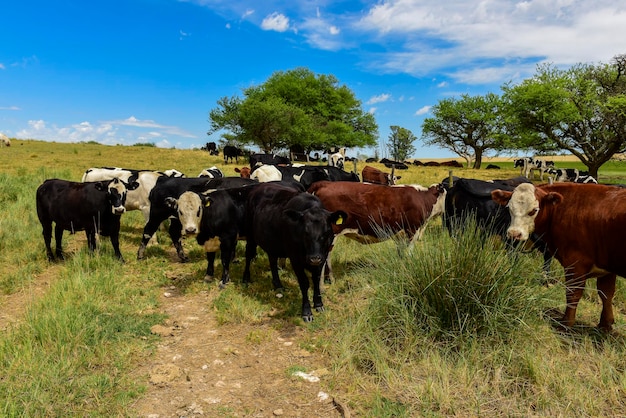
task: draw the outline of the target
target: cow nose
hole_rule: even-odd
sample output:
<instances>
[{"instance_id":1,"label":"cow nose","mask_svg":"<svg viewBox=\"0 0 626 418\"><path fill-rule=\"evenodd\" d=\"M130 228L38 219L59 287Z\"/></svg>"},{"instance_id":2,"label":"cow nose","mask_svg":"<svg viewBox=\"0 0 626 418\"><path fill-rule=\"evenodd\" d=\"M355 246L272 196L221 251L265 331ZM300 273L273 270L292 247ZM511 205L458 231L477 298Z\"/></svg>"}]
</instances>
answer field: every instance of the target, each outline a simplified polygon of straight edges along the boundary
<instances>
[{"instance_id":1,"label":"cow nose","mask_svg":"<svg viewBox=\"0 0 626 418\"><path fill-rule=\"evenodd\" d=\"M516 229L509 229L508 232L508 236L513 239L518 241L521 240L522 236L522 232Z\"/></svg>"},{"instance_id":2,"label":"cow nose","mask_svg":"<svg viewBox=\"0 0 626 418\"><path fill-rule=\"evenodd\" d=\"M125 208L123 207L116 207L114 210L115 214L123 214L125 212Z\"/></svg>"},{"instance_id":3,"label":"cow nose","mask_svg":"<svg viewBox=\"0 0 626 418\"><path fill-rule=\"evenodd\" d=\"M194 227L187 227L185 230L186 233L189 234L195 234L196 232L196 228Z\"/></svg>"},{"instance_id":4,"label":"cow nose","mask_svg":"<svg viewBox=\"0 0 626 418\"><path fill-rule=\"evenodd\" d=\"M321 256L319 255L309 256L309 263L314 266L320 265L321 264L323 260Z\"/></svg>"}]
</instances>

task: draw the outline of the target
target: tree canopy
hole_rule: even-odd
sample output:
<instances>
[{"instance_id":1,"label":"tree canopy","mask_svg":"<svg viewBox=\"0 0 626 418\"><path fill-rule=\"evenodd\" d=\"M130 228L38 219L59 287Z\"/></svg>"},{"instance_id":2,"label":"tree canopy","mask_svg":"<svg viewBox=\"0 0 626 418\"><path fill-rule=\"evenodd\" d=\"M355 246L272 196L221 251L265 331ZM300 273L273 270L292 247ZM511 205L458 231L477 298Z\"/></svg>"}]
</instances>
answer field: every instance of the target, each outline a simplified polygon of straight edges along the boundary
<instances>
[{"instance_id":1,"label":"tree canopy","mask_svg":"<svg viewBox=\"0 0 626 418\"><path fill-rule=\"evenodd\" d=\"M511 129L520 141L520 145L541 151L558 150L567 150L580 159L588 168L591 175L597 178L598 169L615 154L624 151L626 147L626 55L614 57L614 63L597 65L579 64L563 71L551 65L539 66L535 76L517 85L504 87L504 98L507 104Z\"/></svg>"},{"instance_id":2,"label":"tree canopy","mask_svg":"<svg viewBox=\"0 0 626 418\"><path fill-rule=\"evenodd\" d=\"M314 150L326 150L333 146L344 147L359 147L375 145L378 134L378 128L373 115L362 110L361 103L349 88L340 84L333 75L316 75L304 67L285 72L275 72L264 84L243 89L243 97L224 97L218 100L218 107L209 112L210 129L208 135L222 130L226 131L222 136L226 140L244 144L254 144L267 153L300 145L307 153Z\"/></svg>"},{"instance_id":3,"label":"tree canopy","mask_svg":"<svg viewBox=\"0 0 626 418\"><path fill-rule=\"evenodd\" d=\"M501 110L502 100L497 94L489 93L484 96L470 96L465 94L458 98L447 98L440 101L432 108L433 117L425 119L422 126L422 141L427 145L436 145L450 150L463 158L467 161L468 166L474 161L473 168L481 168L483 154L489 150L502 150L505 145L503 118Z\"/></svg>"},{"instance_id":4,"label":"tree canopy","mask_svg":"<svg viewBox=\"0 0 626 418\"><path fill-rule=\"evenodd\" d=\"M410 130L396 125L390 126L391 133L390 133L387 145L393 159L397 161L403 161L416 150L413 143L417 138Z\"/></svg>"}]
</instances>

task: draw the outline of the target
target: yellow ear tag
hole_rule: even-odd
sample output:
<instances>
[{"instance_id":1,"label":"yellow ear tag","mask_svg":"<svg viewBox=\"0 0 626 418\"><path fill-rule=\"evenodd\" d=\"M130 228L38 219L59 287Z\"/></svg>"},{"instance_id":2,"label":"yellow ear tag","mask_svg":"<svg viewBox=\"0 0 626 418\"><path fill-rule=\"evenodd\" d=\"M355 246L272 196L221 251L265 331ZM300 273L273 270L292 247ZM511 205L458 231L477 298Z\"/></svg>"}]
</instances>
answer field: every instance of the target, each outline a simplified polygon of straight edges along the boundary
<instances>
[{"instance_id":1,"label":"yellow ear tag","mask_svg":"<svg viewBox=\"0 0 626 418\"><path fill-rule=\"evenodd\" d=\"M341 216L339 217L338 217L335 223L337 224L335 225L341 225L343 222L343 217Z\"/></svg>"},{"instance_id":2,"label":"yellow ear tag","mask_svg":"<svg viewBox=\"0 0 626 418\"><path fill-rule=\"evenodd\" d=\"M205 202L205 207L209 207L211 203L210 200L207 200L206 204Z\"/></svg>"}]
</instances>

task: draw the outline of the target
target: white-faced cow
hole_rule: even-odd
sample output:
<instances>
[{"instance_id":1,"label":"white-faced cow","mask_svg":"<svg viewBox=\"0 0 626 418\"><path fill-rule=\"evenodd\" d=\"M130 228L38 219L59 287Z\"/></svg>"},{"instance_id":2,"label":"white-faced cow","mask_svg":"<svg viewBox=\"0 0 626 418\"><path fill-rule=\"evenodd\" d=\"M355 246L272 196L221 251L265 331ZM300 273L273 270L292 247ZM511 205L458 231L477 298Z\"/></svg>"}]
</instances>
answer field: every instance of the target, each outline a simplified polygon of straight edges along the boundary
<instances>
[{"instance_id":1,"label":"white-faced cow","mask_svg":"<svg viewBox=\"0 0 626 418\"><path fill-rule=\"evenodd\" d=\"M186 262L188 259L184 252L181 240L182 232L182 226L177 211L173 209L170 198L177 199L186 191L201 193L211 189L218 189L234 187L240 187L249 184L256 184L255 181L238 177L225 177L213 179L201 178L168 178L164 177L158 179L156 184L150 193L150 214L149 219L144 227L142 239L137 255L138 260L144 258L146 248L150 239L155 233L163 221L170 218L169 234L178 256L182 262Z\"/></svg>"},{"instance_id":2,"label":"white-faced cow","mask_svg":"<svg viewBox=\"0 0 626 418\"><path fill-rule=\"evenodd\" d=\"M337 152L329 156L328 163L329 166L336 167L343 170L344 169L345 159L345 155L340 152Z\"/></svg>"},{"instance_id":3,"label":"white-faced cow","mask_svg":"<svg viewBox=\"0 0 626 418\"><path fill-rule=\"evenodd\" d=\"M37 214L43 229L43 234L48 260L53 262L54 256L51 248L52 230L52 223L55 223L56 256L63 260L62 241L63 231L73 232L85 230L89 249L92 253L96 247L96 235L109 236L116 256L120 261L124 262L119 246L120 217L125 211L124 205L127 192L127 188L123 181L116 179L99 182L80 183L57 179L48 179L36 191L36 200Z\"/></svg>"},{"instance_id":4,"label":"white-faced cow","mask_svg":"<svg viewBox=\"0 0 626 418\"><path fill-rule=\"evenodd\" d=\"M174 169L163 171L129 169L114 167L93 167L86 170L81 181L86 182L102 181L117 178L129 184L137 183L136 187L128 190L125 206L127 211L140 210L147 224L150 216L150 203L149 196L150 192L155 185L158 178L163 177L182 178L186 176L179 171ZM159 244L155 234L150 240L149 245L154 245Z\"/></svg>"},{"instance_id":5,"label":"white-faced cow","mask_svg":"<svg viewBox=\"0 0 626 418\"><path fill-rule=\"evenodd\" d=\"M598 293L602 302L602 311L599 323L600 328L609 330L614 322L612 300L615 292L616 274L626 278L626 258L621 244L626 234L626 190L620 187L583 184L559 183L550 185L543 185L536 187L530 184L522 184L512 192L497 190L492 193L493 199L500 204L507 206L511 216L511 224L507 231L508 235L515 240L526 241L534 231L544 242L549 250L565 269L566 285L566 307L562 322L563 326L570 327L574 324L577 306L584 290L587 278L596 277Z\"/></svg>"},{"instance_id":6,"label":"white-faced cow","mask_svg":"<svg viewBox=\"0 0 626 418\"><path fill-rule=\"evenodd\" d=\"M369 166L365 166L362 171L362 177L364 182L375 184L391 185L395 185L400 178L401 180L401 176L396 176L394 167L391 173L387 173L383 171L373 167Z\"/></svg>"},{"instance_id":7,"label":"white-faced cow","mask_svg":"<svg viewBox=\"0 0 626 418\"><path fill-rule=\"evenodd\" d=\"M274 289L283 289L278 273L278 258L289 258L302 294L302 317L305 322L313 320L313 316L308 292L310 285L306 271L310 271L313 288L313 307L318 311L324 311L320 288L321 273L333 240L333 232L332 225L346 220L346 213L339 210L330 212L323 207L319 199L311 194L298 192L290 188L271 183L261 183L251 192L248 201L248 230L246 249L246 263L243 278L244 283L250 283L250 263L256 255L256 246L260 246L268 255Z\"/></svg>"},{"instance_id":8,"label":"white-faced cow","mask_svg":"<svg viewBox=\"0 0 626 418\"><path fill-rule=\"evenodd\" d=\"M348 214L348 220L341 224L332 226L336 237L343 235L364 244L380 242L387 239L396 234L403 232L412 245L420 238L425 227L429 220L443 213L446 192L441 184L432 185L428 188L417 185L388 186L363 183L322 181L312 185L307 191L318 197L329 211L342 210ZM325 278L327 282L332 281L332 269L329 258L326 265Z\"/></svg>"}]
</instances>

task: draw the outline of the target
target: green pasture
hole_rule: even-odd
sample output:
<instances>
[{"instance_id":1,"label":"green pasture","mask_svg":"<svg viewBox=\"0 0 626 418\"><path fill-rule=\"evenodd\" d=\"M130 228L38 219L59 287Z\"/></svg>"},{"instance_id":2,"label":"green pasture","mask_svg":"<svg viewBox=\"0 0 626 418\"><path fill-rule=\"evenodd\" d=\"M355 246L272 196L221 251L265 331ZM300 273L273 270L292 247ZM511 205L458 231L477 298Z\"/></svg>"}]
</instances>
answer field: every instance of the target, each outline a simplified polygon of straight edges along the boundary
<instances>
[{"instance_id":1,"label":"green pasture","mask_svg":"<svg viewBox=\"0 0 626 418\"><path fill-rule=\"evenodd\" d=\"M307 331L302 347L323 352L331 360L326 390L343 398L356 416L373 417L452 416L626 416L626 288L620 279L615 299L616 323L612 334L601 333L595 328L601 309L592 279L579 307L576 326L566 333L556 328L554 319L564 310L563 272L558 263L552 263L552 286L546 287L541 272L541 256L531 252L508 252L498 240L478 236L470 223L459 236L450 237L438 220L429 225L421 242L409 249L401 240L365 246L342 238L332 253L336 282L325 287L326 313L315 313L314 323L304 324L299 317L300 299L297 283L289 267L280 273L287 288L284 299L274 297L266 258L261 250L251 272L255 280L248 288L240 285L243 263L232 265L230 286L223 291L202 281L206 264L202 249L191 238L184 243L191 262L183 264L176 262L175 252L164 229L158 232L159 246L148 248L146 260L135 260L144 222L140 212L123 214L120 242L126 264L117 263L107 237L101 240L95 256L88 255L84 233L64 234L65 262L48 264L35 207L35 190L47 177L79 181L84 170L95 165L164 170L174 168L194 177L204 168L216 165L227 175L235 176L234 168L247 162L225 165L220 157L211 157L205 151L41 142L33 140L14 140L10 148L0 148L0 296L0 416L48 417L53 416L133 416L132 404L145 390L145 377L135 375L140 360L150 356L158 341L149 328L165 319L159 310L158 296L173 277L186 295L208 290L210 303L223 328L233 323L268 321L278 329L295 322ZM493 161L501 170L452 169L452 175L482 179L507 178L519 175L512 158ZM451 174L447 167L411 167L402 173L401 183L433 184ZM609 162L600 171L600 182L626 183L626 162ZM32 296L20 312L8 302L13 295L34 293L34 285L43 281L46 289ZM557 163L557 167L585 168L578 162ZM238 257L243 257L243 244L239 244ZM252 335L250 344L263 335Z\"/></svg>"}]
</instances>

